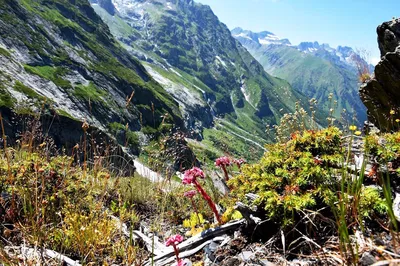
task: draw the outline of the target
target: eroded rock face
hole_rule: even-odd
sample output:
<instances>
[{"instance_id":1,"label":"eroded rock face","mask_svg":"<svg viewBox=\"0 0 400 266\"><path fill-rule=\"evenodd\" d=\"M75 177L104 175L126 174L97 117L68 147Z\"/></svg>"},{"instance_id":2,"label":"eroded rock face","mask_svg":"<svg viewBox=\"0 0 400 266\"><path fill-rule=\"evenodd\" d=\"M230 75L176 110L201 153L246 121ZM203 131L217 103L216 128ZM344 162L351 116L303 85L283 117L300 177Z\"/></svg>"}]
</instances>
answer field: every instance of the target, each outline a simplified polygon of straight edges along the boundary
<instances>
[{"instance_id":1,"label":"eroded rock face","mask_svg":"<svg viewBox=\"0 0 400 266\"><path fill-rule=\"evenodd\" d=\"M398 46L399 46L400 42L400 19L396 19L389 22L386 22L381 25L377 28L379 48L381 52L381 56L385 55L386 53L395 51Z\"/></svg>"},{"instance_id":2,"label":"eroded rock face","mask_svg":"<svg viewBox=\"0 0 400 266\"><path fill-rule=\"evenodd\" d=\"M396 124L395 119L400 118L400 44L400 19L396 19L384 23L377 28L378 40L379 48L381 52L381 60L375 68L374 75L370 80L361 86L360 91L361 98L368 110L368 118L378 127L384 131L388 131ZM397 113L391 115L389 111L393 110Z\"/></svg>"}]
</instances>

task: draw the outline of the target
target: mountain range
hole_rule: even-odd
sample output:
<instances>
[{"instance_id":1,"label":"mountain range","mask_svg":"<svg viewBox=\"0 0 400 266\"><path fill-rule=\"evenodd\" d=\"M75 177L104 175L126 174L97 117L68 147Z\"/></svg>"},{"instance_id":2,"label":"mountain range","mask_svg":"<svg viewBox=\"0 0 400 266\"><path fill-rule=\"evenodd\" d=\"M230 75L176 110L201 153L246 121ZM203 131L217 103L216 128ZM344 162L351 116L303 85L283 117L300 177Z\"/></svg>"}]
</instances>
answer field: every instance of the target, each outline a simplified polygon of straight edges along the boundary
<instances>
[{"instance_id":1,"label":"mountain range","mask_svg":"<svg viewBox=\"0 0 400 266\"><path fill-rule=\"evenodd\" d=\"M270 32L254 33L237 29L232 32L221 22L208 6L189 0L52 0L0 0L0 107L21 114L47 112L72 120L86 121L113 137L116 129L120 130L124 128L141 140L141 145L146 145L155 135L168 134L169 130L184 130L192 149L212 159L225 153L234 156L244 156L250 159L259 157L264 151L264 144L273 139L265 133L265 128L279 123L285 113L294 113L299 105L308 110L310 97L318 98L321 108L316 115L317 123L322 126L327 125L328 105L324 98L328 92L333 92L340 108L355 109L360 121L363 117L364 108L357 98L355 68L348 59L352 56L351 48L343 47L335 50L317 43L305 43L295 47L286 39L280 39Z\"/></svg>"},{"instance_id":2,"label":"mountain range","mask_svg":"<svg viewBox=\"0 0 400 266\"><path fill-rule=\"evenodd\" d=\"M345 108L348 119L356 118L359 124L366 120L366 109L360 99L358 92L359 86L358 67L365 66L372 72L373 66L369 65L363 58L350 47L342 46L335 48L330 47L329 44L320 44L317 42L302 42L298 45L292 45L288 39L282 39L270 32L266 31L256 33L240 28L236 28L232 30L232 34L263 66L266 72L286 80L297 90L303 93L309 97L317 99L320 109L328 111L332 108L335 116L339 119L343 116L343 111ZM329 104L329 94L333 95L333 103Z\"/></svg>"},{"instance_id":3,"label":"mountain range","mask_svg":"<svg viewBox=\"0 0 400 266\"><path fill-rule=\"evenodd\" d=\"M235 135L236 140L242 142L251 140L256 147L262 146L267 140L264 128L268 125L278 124L283 114L295 111L295 104L298 100L306 105L307 99L302 93L295 90L285 80L271 76L264 69L238 41L233 38L228 28L221 23L209 7L192 1L184 0L169 1L165 0L113 0L111 3L114 8L109 9L110 3L91 1L94 9L110 28L111 32L132 55L141 59L146 69L174 98L178 102L185 118L185 127L201 134L203 138L217 148L222 141L223 146L232 146L224 141Z\"/></svg>"}]
</instances>

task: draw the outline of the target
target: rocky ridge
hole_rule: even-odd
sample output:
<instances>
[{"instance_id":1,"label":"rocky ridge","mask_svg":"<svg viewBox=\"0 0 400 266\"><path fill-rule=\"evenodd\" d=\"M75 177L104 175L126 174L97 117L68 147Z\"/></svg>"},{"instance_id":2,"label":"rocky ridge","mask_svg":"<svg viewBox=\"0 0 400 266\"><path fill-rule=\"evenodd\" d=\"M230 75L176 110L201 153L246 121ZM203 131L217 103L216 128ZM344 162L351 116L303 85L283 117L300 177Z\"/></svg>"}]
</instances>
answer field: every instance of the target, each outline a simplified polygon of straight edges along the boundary
<instances>
[{"instance_id":1,"label":"rocky ridge","mask_svg":"<svg viewBox=\"0 0 400 266\"><path fill-rule=\"evenodd\" d=\"M400 78L400 19L394 19L391 21L385 22L377 28L378 42L381 55L381 59L375 68L374 74L371 79L361 86L360 91L361 98L368 110L368 118L377 126L382 130L386 131L398 127L396 120L400 110L400 86L399 82Z\"/></svg>"}]
</instances>

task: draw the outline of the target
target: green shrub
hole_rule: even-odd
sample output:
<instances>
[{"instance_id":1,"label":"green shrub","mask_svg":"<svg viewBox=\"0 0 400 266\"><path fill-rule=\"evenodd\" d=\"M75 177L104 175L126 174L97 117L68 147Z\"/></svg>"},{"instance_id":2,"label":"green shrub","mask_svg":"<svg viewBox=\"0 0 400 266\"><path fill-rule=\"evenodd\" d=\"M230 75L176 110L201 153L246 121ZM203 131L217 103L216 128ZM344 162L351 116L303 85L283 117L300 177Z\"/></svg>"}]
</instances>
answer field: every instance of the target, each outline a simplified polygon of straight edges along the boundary
<instances>
[{"instance_id":1,"label":"green shrub","mask_svg":"<svg viewBox=\"0 0 400 266\"><path fill-rule=\"evenodd\" d=\"M293 218L295 213L307 209L316 209L322 207L332 207L335 212L337 202L342 198L349 199L347 209L350 213L355 204L350 200L352 197L359 199L358 208L364 217L370 216L375 210L381 213L386 208L379 192L368 188L362 188L360 194L350 196L348 189L340 189L342 184L344 188L351 187L352 182L343 165L346 158L347 149L342 147L341 132L338 128L330 127L320 131L308 131L293 133L290 140L285 143L272 144L267 146L268 151L258 163L244 166L240 174L229 181L229 185L233 188L232 193L242 201L246 202L246 193L255 193L259 196L254 204L263 207L268 217L284 225L288 225L294 222ZM338 177L342 175L342 180Z\"/></svg>"},{"instance_id":2,"label":"green shrub","mask_svg":"<svg viewBox=\"0 0 400 266\"><path fill-rule=\"evenodd\" d=\"M122 124L117 122L113 122L108 125L108 127L110 130L112 134L113 134L117 137L119 131L120 131L124 132L125 136L125 138L123 141L124 143L122 144L126 145L130 145L134 147L138 147L139 145L139 137L137 133L133 131L132 131L126 126Z\"/></svg>"},{"instance_id":3,"label":"green shrub","mask_svg":"<svg viewBox=\"0 0 400 266\"><path fill-rule=\"evenodd\" d=\"M139 146L139 137L137 133L129 130L126 133L127 143L130 145L135 146Z\"/></svg>"},{"instance_id":4,"label":"green shrub","mask_svg":"<svg viewBox=\"0 0 400 266\"><path fill-rule=\"evenodd\" d=\"M117 122L111 122L113 123L109 123L108 126L108 127L113 133L119 130L125 130L125 125L122 124Z\"/></svg>"},{"instance_id":5,"label":"green shrub","mask_svg":"<svg viewBox=\"0 0 400 266\"><path fill-rule=\"evenodd\" d=\"M371 217L375 211L375 213L383 214L386 213L388 209L388 205L387 205L385 200L384 200L381 195L382 193L377 189L379 188L371 187L364 187L361 191L360 197L359 208L359 214L360 214L364 217Z\"/></svg>"},{"instance_id":6,"label":"green shrub","mask_svg":"<svg viewBox=\"0 0 400 266\"><path fill-rule=\"evenodd\" d=\"M14 106L15 102L15 99L11 96L9 92L0 86L0 107L6 107L10 108Z\"/></svg>"},{"instance_id":7,"label":"green shrub","mask_svg":"<svg viewBox=\"0 0 400 266\"><path fill-rule=\"evenodd\" d=\"M398 169L398 161L400 161L400 130L399 132L395 132L391 134L384 134L379 136L374 134L370 135L366 137L366 151L377 158L378 163L382 164L386 164L390 162L393 168Z\"/></svg>"},{"instance_id":8,"label":"green shrub","mask_svg":"<svg viewBox=\"0 0 400 266\"><path fill-rule=\"evenodd\" d=\"M150 126L146 126L142 127L142 132L147 135L156 135L158 134L158 130Z\"/></svg>"}]
</instances>

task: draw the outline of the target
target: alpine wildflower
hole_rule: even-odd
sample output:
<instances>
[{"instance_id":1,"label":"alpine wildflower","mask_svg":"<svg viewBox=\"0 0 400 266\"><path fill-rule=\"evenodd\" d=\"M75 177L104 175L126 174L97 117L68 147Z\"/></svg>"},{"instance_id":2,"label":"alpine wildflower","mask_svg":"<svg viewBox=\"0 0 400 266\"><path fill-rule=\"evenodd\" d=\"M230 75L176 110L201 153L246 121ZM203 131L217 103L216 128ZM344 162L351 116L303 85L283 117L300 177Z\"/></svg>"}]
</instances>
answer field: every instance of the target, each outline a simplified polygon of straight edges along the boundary
<instances>
[{"instance_id":1,"label":"alpine wildflower","mask_svg":"<svg viewBox=\"0 0 400 266\"><path fill-rule=\"evenodd\" d=\"M231 161L228 157L224 156L223 157L217 158L215 162L215 165L219 167L223 170L226 182L227 180L228 182L229 178L227 170L227 166L229 166L231 165Z\"/></svg>"},{"instance_id":2,"label":"alpine wildflower","mask_svg":"<svg viewBox=\"0 0 400 266\"><path fill-rule=\"evenodd\" d=\"M205 199L212 210L219 224L223 224L222 223L220 216L218 212L215 204L212 200L211 198L206 192L200 184L197 179L199 177L203 179L205 178L205 174L204 173L201 169L197 167L192 167L194 168L185 171L183 180L182 181L183 184L188 184L186 185L193 184L196 188L197 190L203 197Z\"/></svg>"},{"instance_id":3,"label":"alpine wildflower","mask_svg":"<svg viewBox=\"0 0 400 266\"><path fill-rule=\"evenodd\" d=\"M183 237L180 235L179 234L169 237L165 243L166 247L171 246L173 247L177 262L178 266L181 265L183 265L182 261L179 257L179 250L177 247L178 244L182 242L183 242Z\"/></svg>"},{"instance_id":4,"label":"alpine wildflower","mask_svg":"<svg viewBox=\"0 0 400 266\"><path fill-rule=\"evenodd\" d=\"M246 163L246 160L242 158L238 159L234 159L233 162L234 163L235 163L239 169L241 169L241 165Z\"/></svg>"}]
</instances>

